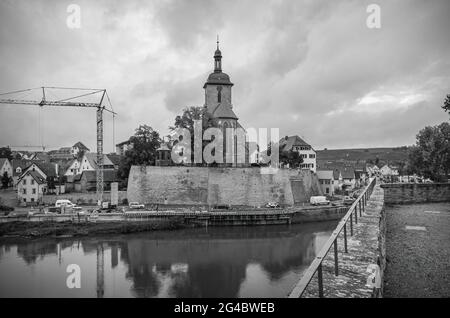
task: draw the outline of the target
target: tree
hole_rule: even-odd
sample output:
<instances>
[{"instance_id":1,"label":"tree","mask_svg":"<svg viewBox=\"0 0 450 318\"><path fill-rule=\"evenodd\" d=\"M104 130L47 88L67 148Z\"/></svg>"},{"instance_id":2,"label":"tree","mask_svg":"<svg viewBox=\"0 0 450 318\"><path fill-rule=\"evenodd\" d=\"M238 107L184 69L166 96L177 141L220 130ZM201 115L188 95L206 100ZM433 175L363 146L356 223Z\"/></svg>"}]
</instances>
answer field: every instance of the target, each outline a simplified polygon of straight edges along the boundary
<instances>
[{"instance_id":1,"label":"tree","mask_svg":"<svg viewBox=\"0 0 450 318\"><path fill-rule=\"evenodd\" d=\"M205 130L211 127L216 127L216 122L212 115L207 111L206 107L197 107L193 106L191 107L187 107L183 109L183 114L176 116L174 126L168 128L173 131L180 128L184 128L189 130L191 137L191 162L195 161L194 160L194 120L202 120L202 136ZM210 141L205 140L204 141L202 137L202 151Z\"/></svg>"},{"instance_id":2,"label":"tree","mask_svg":"<svg viewBox=\"0 0 450 318\"><path fill-rule=\"evenodd\" d=\"M281 146L279 152L279 162L285 164L289 164L290 169L291 168L297 168L303 163L303 159L297 151L289 150L291 151L283 151Z\"/></svg>"},{"instance_id":3,"label":"tree","mask_svg":"<svg viewBox=\"0 0 450 318\"><path fill-rule=\"evenodd\" d=\"M48 176L46 179L47 185L47 189L50 190L54 190L56 189L55 178L56 177ZM52 192L54 191L49 191Z\"/></svg>"},{"instance_id":4,"label":"tree","mask_svg":"<svg viewBox=\"0 0 450 318\"><path fill-rule=\"evenodd\" d=\"M10 181L10 177L9 177L7 172L5 171L1 179L2 187L6 189L7 188L8 188Z\"/></svg>"},{"instance_id":5,"label":"tree","mask_svg":"<svg viewBox=\"0 0 450 318\"><path fill-rule=\"evenodd\" d=\"M11 161L13 158L12 152L10 148L8 147L0 147L0 158L6 158Z\"/></svg>"},{"instance_id":6,"label":"tree","mask_svg":"<svg viewBox=\"0 0 450 318\"><path fill-rule=\"evenodd\" d=\"M444 104L441 106L444 110L445 112L449 112L450 115L450 97L449 93L446 97L445 101L444 99Z\"/></svg>"},{"instance_id":7,"label":"tree","mask_svg":"<svg viewBox=\"0 0 450 318\"><path fill-rule=\"evenodd\" d=\"M450 171L450 124L446 122L436 126L427 126L418 133L416 137L416 145L411 147L408 152L408 156L407 171L410 173L416 173L425 177L430 178L435 181L441 181L446 179Z\"/></svg>"},{"instance_id":8,"label":"tree","mask_svg":"<svg viewBox=\"0 0 450 318\"><path fill-rule=\"evenodd\" d=\"M132 165L153 165L156 157L156 151L159 147L161 142L158 132L148 125L140 125L135 131L134 136L131 136L129 140L132 145L132 147L125 152L125 156L120 161L118 172L118 178L125 182L128 178L130 170ZM121 186L124 185L122 181Z\"/></svg>"}]
</instances>

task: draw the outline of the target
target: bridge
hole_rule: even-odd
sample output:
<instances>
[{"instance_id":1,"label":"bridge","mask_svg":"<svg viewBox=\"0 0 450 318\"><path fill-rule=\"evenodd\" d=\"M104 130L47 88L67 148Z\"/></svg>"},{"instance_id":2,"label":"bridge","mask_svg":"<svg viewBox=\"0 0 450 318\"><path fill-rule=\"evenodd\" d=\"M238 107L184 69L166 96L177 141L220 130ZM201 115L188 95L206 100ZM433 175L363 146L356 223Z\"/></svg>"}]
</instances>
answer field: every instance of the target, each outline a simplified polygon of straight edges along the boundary
<instances>
[{"instance_id":1,"label":"bridge","mask_svg":"<svg viewBox=\"0 0 450 318\"><path fill-rule=\"evenodd\" d=\"M349 209L309 267L289 293L288 298L311 298L315 297L344 298L402 297L450 297L450 272L447 264L450 253L450 234L448 230L450 219L450 183L416 184L405 183L391 184L379 184L374 177Z\"/></svg>"}]
</instances>

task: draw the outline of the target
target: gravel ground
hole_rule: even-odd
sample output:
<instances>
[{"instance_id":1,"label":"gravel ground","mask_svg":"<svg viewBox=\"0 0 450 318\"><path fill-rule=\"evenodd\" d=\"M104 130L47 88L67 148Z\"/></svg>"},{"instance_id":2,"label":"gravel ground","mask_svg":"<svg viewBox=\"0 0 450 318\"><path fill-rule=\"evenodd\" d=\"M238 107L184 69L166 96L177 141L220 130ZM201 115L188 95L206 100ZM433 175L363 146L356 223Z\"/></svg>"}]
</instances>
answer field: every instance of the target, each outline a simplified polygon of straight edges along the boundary
<instances>
[{"instance_id":1,"label":"gravel ground","mask_svg":"<svg viewBox=\"0 0 450 318\"><path fill-rule=\"evenodd\" d=\"M401 205L386 207L387 226L386 241L387 265L385 275L384 297L450 297L450 203L428 203L430 204ZM408 230L405 226L425 227L425 231L418 228Z\"/></svg>"}]
</instances>

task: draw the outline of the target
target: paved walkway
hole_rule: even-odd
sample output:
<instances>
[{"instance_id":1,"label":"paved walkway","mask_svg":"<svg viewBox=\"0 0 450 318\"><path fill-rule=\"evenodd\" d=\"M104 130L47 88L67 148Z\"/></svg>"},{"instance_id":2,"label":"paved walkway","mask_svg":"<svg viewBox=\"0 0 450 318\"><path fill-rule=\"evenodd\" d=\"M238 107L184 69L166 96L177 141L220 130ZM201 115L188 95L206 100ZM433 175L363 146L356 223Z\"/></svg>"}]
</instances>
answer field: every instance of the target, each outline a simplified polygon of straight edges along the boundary
<instances>
[{"instance_id":1,"label":"paved walkway","mask_svg":"<svg viewBox=\"0 0 450 318\"><path fill-rule=\"evenodd\" d=\"M386 207L387 229L386 244L387 264L385 274L384 297L450 297L450 202L448 203L437 203L390 206Z\"/></svg>"},{"instance_id":2,"label":"paved walkway","mask_svg":"<svg viewBox=\"0 0 450 318\"><path fill-rule=\"evenodd\" d=\"M343 233L340 234L338 241L339 276L335 276L334 271L334 253L332 247L323 262L323 275L324 297L329 298L369 298L373 296L373 289L366 286L368 276L367 269L370 264L377 264L379 252L379 244L378 237L380 233L380 229L379 224L383 206L383 199L384 193L380 186L376 185L363 214L362 217L358 217L358 224L353 225L354 235L350 237L350 229L348 224L347 230L348 238L348 253L344 253ZM318 283L316 274L310 283L303 296L307 298L313 298L318 297Z\"/></svg>"}]
</instances>

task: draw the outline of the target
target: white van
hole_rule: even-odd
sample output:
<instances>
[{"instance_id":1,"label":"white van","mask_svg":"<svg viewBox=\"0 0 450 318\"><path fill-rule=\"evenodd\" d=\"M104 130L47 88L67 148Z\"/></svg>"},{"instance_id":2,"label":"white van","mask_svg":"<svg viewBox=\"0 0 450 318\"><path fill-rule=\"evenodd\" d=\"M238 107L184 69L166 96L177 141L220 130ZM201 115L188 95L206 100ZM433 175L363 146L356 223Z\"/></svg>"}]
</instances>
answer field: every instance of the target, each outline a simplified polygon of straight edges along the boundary
<instances>
[{"instance_id":1,"label":"white van","mask_svg":"<svg viewBox=\"0 0 450 318\"><path fill-rule=\"evenodd\" d=\"M313 205L327 205L331 202L328 200L327 200L325 196L311 196L310 199L310 204Z\"/></svg>"},{"instance_id":2,"label":"white van","mask_svg":"<svg viewBox=\"0 0 450 318\"><path fill-rule=\"evenodd\" d=\"M71 202L72 201L65 199L61 199L63 200L57 200L55 204L55 207L63 207L61 206L72 208L76 206L76 205Z\"/></svg>"}]
</instances>

